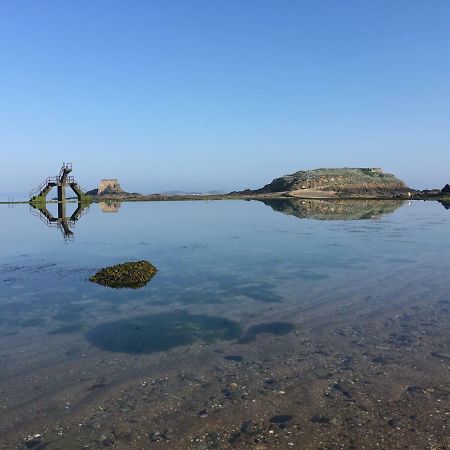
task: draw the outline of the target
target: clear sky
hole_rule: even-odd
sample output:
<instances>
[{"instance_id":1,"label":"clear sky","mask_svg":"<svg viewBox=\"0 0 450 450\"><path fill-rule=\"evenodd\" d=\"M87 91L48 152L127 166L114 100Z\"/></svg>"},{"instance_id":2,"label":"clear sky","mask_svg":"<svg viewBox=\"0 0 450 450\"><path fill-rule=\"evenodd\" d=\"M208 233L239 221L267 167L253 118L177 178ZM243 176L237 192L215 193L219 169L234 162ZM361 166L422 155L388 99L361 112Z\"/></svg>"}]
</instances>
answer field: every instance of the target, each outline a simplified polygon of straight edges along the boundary
<instances>
[{"instance_id":1,"label":"clear sky","mask_svg":"<svg viewBox=\"0 0 450 450\"><path fill-rule=\"evenodd\" d=\"M101 178L118 177L124 189L146 193L167 190L228 190L259 187L275 177L302 169L349 166L378 166L401 177L412 187L441 187L450 180L450 2L446 0L314 0L306 1L270 0L64 0L0 0L0 193L26 193L46 176L57 173L63 160L74 163L74 173L83 187L94 188Z\"/></svg>"}]
</instances>

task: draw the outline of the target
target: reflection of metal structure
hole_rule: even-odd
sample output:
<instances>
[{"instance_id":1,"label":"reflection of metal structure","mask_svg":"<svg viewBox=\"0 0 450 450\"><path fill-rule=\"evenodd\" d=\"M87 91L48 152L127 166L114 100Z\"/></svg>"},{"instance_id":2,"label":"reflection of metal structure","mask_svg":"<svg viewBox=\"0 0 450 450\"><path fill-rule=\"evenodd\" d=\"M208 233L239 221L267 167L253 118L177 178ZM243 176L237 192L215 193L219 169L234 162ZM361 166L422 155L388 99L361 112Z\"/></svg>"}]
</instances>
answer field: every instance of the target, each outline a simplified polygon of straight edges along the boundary
<instances>
[{"instance_id":1,"label":"reflection of metal structure","mask_svg":"<svg viewBox=\"0 0 450 450\"><path fill-rule=\"evenodd\" d=\"M63 163L58 175L54 177L48 177L35 189L30 194L30 199L31 211L50 227L58 227L63 234L65 239L70 239L74 236L70 228L74 228L75 223L81 216L88 205L82 203L83 197L83 192L80 186L75 181L74 177L69 175L72 170L72 163ZM78 200L78 206L69 218L66 213L66 187L70 187L75 194ZM58 212L56 217L50 213L47 207L47 196L54 187L57 187Z\"/></svg>"},{"instance_id":2,"label":"reflection of metal structure","mask_svg":"<svg viewBox=\"0 0 450 450\"><path fill-rule=\"evenodd\" d=\"M45 204L31 204L31 212L41 220L49 227L55 227L59 228L63 235L65 240L72 240L74 234L71 229L75 226L75 222L84 214L88 211L88 205L85 205L79 202L76 209L69 217L65 216L65 209L66 203L64 202L64 207L60 208L58 203L58 217L56 217L50 213Z\"/></svg>"}]
</instances>

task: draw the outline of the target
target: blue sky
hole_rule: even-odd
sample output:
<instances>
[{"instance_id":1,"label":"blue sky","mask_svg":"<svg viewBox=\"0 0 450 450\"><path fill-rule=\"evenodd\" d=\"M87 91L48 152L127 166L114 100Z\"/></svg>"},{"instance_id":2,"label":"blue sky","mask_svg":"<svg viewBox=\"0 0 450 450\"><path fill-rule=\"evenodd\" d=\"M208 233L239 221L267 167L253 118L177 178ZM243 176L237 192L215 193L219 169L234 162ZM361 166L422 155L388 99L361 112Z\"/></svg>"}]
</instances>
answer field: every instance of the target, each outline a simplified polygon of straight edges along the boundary
<instances>
[{"instance_id":1,"label":"blue sky","mask_svg":"<svg viewBox=\"0 0 450 450\"><path fill-rule=\"evenodd\" d=\"M87 188L95 187L100 178L117 177L126 190L148 193L166 190L228 190L258 187L283 174L316 167L378 166L396 174L413 187L441 187L450 180L450 2L442 0L350 1L227 0L139 1L92 0L62 1L1 0L0 13L0 193L26 193L46 176L57 172L62 161L72 161L76 178Z\"/></svg>"}]
</instances>

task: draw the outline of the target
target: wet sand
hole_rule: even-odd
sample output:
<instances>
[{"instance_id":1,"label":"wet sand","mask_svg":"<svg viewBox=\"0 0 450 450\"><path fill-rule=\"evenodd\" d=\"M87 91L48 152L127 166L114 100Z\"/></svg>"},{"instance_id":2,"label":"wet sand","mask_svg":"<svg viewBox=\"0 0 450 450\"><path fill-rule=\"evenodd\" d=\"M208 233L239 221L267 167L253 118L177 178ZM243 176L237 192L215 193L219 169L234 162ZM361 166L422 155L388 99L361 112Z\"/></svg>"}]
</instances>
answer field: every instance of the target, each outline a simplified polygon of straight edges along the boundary
<instances>
[{"instance_id":1,"label":"wet sand","mask_svg":"<svg viewBox=\"0 0 450 450\"><path fill-rule=\"evenodd\" d=\"M34 349L23 342L26 361L22 371L15 370L0 380L2 397L1 448L81 449L86 448L164 448L169 449L244 448L266 449L291 448L321 449L332 448L385 448L444 449L450 447L450 377L449 329L450 301L393 301L389 309L369 299L348 305L336 303L304 309L292 322L296 329L285 334L259 333L248 342L230 341L176 348L164 354L134 355L99 351L80 342L80 346L66 349L66 360L55 362L51 356L44 363L37 347L46 352L42 343ZM58 347L65 349L65 335L61 333ZM33 357L40 361L33 366Z\"/></svg>"}]
</instances>

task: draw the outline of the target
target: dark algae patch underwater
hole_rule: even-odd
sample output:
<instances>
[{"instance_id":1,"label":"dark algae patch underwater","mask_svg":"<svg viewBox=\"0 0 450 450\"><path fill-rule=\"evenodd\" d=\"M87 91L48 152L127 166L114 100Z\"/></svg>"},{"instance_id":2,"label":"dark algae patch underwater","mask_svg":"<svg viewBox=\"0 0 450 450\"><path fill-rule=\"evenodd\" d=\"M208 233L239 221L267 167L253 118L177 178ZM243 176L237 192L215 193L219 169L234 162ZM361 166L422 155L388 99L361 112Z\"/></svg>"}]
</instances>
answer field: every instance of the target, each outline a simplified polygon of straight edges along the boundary
<instances>
[{"instance_id":1,"label":"dark algae patch underwater","mask_svg":"<svg viewBox=\"0 0 450 450\"><path fill-rule=\"evenodd\" d=\"M91 281L106 286L114 288L121 288L125 287L132 288L139 288L145 286L156 273L157 269L148 261L139 261L135 262L128 262L104 268L99 271L88 279Z\"/></svg>"},{"instance_id":2,"label":"dark algae patch underwater","mask_svg":"<svg viewBox=\"0 0 450 450\"><path fill-rule=\"evenodd\" d=\"M263 334L269 334L277 336L281 336L287 334L295 330L295 325L290 323L284 322L270 322L256 325L249 327L245 334L239 339L239 344L244 344L252 342L258 335Z\"/></svg>"},{"instance_id":3,"label":"dark algae patch underwater","mask_svg":"<svg viewBox=\"0 0 450 450\"><path fill-rule=\"evenodd\" d=\"M211 343L216 341L237 339L241 334L241 327L236 322L223 318L204 315L193 315L182 312L178 313L165 313L115 321L99 325L86 333L86 337L89 342L100 349L107 351L139 354L166 351L179 346L192 344L196 341Z\"/></svg>"}]
</instances>

